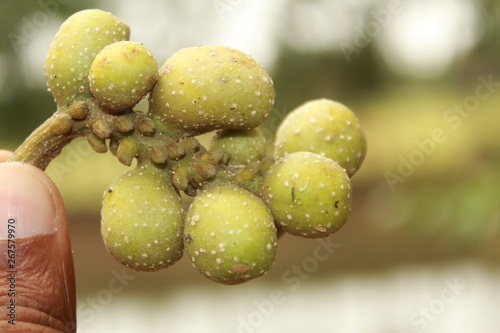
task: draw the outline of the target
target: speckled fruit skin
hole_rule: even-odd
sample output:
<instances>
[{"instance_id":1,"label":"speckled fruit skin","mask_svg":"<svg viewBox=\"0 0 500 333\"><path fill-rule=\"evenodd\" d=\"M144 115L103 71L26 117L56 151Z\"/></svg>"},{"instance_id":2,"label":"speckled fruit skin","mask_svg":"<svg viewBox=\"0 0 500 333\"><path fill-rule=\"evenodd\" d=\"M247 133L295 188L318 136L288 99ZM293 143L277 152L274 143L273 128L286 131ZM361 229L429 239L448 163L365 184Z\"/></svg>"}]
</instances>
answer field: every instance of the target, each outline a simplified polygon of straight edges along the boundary
<instances>
[{"instance_id":1,"label":"speckled fruit skin","mask_svg":"<svg viewBox=\"0 0 500 333\"><path fill-rule=\"evenodd\" d=\"M344 169L332 160L314 153L306 152L296 152L285 156L272 167L265 176L261 186L260 195L271 210L277 224L289 233L308 238L326 237L340 229L346 222L351 210L352 198L352 190L350 180Z\"/></svg>"},{"instance_id":2,"label":"speckled fruit skin","mask_svg":"<svg viewBox=\"0 0 500 333\"><path fill-rule=\"evenodd\" d=\"M318 99L307 102L293 110L288 114L280 125L276 133L275 146L275 157L281 157L287 154L300 151L309 151L325 156L335 161L345 168L350 177L354 175L363 162L366 152L366 138L360 126L359 120L353 112L343 104L327 99Z\"/></svg>"},{"instance_id":3,"label":"speckled fruit skin","mask_svg":"<svg viewBox=\"0 0 500 333\"><path fill-rule=\"evenodd\" d=\"M110 110L121 110L135 105L150 91L156 82L158 77L158 64L155 58L151 52L147 47L140 43L129 41L121 41L109 45L103 48L96 56L90 68L89 78L91 91L99 104Z\"/></svg>"},{"instance_id":4,"label":"speckled fruit skin","mask_svg":"<svg viewBox=\"0 0 500 333\"><path fill-rule=\"evenodd\" d=\"M277 233L273 218L268 209L260 199L246 190L236 187L224 186L210 189L203 192L195 198L187 213L184 235L186 251L195 267L208 278L216 282L224 284L239 284L260 276L267 272L273 264L276 256Z\"/></svg>"},{"instance_id":5,"label":"speckled fruit skin","mask_svg":"<svg viewBox=\"0 0 500 333\"><path fill-rule=\"evenodd\" d=\"M275 96L273 81L263 67L247 54L233 48L220 46L199 46L179 50L169 58L160 70L160 76L157 84L153 89L150 100L151 113L164 122L171 124L176 127L197 134L219 129L241 129L246 130L254 128L263 122L273 108Z\"/></svg>"},{"instance_id":6,"label":"speckled fruit skin","mask_svg":"<svg viewBox=\"0 0 500 333\"><path fill-rule=\"evenodd\" d=\"M117 178L104 194L101 215L101 231L107 250L121 263L126 266L139 271L153 271L168 267L182 257L183 251L182 233L183 223L183 211L180 197L173 187L166 173L149 164L126 172Z\"/></svg>"},{"instance_id":7,"label":"speckled fruit skin","mask_svg":"<svg viewBox=\"0 0 500 333\"><path fill-rule=\"evenodd\" d=\"M230 153L231 157L229 161L229 165L243 165L260 160L265 155L266 149L266 140L261 130L257 128L248 131L236 130L223 130L218 132L210 144L210 150L222 149Z\"/></svg>"},{"instance_id":8,"label":"speckled fruit skin","mask_svg":"<svg viewBox=\"0 0 500 333\"><path fill-rule=\"evenodd\" d=\"M53 94L57 107L68 106L77 98L84 98L91 97L88 76L90 67L97 53L107 45L115 42L129 39L130 32L128 26L123 22L109 13L99 10L83 10L69 17L61 26L50 46L45 63L45 73L49 91Z\"/></svg>"}]
</instances>

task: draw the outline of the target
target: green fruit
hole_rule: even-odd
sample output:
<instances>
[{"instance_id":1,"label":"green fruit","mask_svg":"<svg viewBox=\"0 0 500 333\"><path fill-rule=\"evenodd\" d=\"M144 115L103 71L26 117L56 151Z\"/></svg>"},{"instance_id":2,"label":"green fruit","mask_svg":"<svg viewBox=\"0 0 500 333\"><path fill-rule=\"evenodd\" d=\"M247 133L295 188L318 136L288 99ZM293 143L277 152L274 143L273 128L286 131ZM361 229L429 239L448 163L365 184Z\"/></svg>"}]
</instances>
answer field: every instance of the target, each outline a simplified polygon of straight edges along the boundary
<instances>
[{"instance_id":1,"label":"green fruit","mask_svg":"<svg viewBox=\"0 0 500 333\"><path fill-rule=\"evenodd\" d=\"M275 156L280 157L294 152L303 151L313 152L327 157L335 161L346 170L351 178L362 164L366 153L366 139L356 115L344 105L328 99L319 99L307 102L290 112L285 118L277 130L275 144Z\"/></svg>"},{"instance_id":2,"label":"green fruit","mask_svg":"<svg viewBox=\"0 0 500 333\"><path fill-rule=\"evenodd\" d=\"M101 216L101 232L107 249L121 264L139 271L153 271L168 267L181 258L183 251L182 237L183 219L183 210L180 197L173 187L170 179L165 172L151 165L145 165L124 173L118 177L104 194Z\"/></svg>"},{"instance_id":3,"label":"green fruit","mask_svg":"<svg viewBox=\"0 0 500 333\"><path fill-rule=\"evenodd\" d=\"M286 231L292 234L309 238L326 237L340 229L347 220L351 210L352 198L351 182L344 169L331 159L309 152L292 153L277 161L275 165L268 171L262 182L260 194L264 201L270 209L277 223Z\"/></svg>"},{"instance_id":4,"label":"green fruit","mask_svg":"<svg viewBox=\"0 0 500 333\"><path fill-rule=\"evenodd\" d=\"M193 134L198 134L219 129L237 129L248 130L256 127L263 122L274 106L275 93L272 79L262 66L247 54L229 47L215 46L199 46L182 49L170 57L160 70L160 76L157 84L152 91L150 100L151 112L162 121L179 129L183 129Z\"/></svg>"},{"instance_id":5,"label":"green fruit","mask_svg":"<svg viewBox=\"0 0 500 333\"><path fill-rule=\"evenodd\" d=\"M262 132L257 128L248 131L236 130L225 130L219 131L213 139L210 145L210 150L216 150L220 149L228 152L232 155L229 161L229 165L244 165L249 163L258 161L265 155L266 149L266 140Z\"/></svg>"},{"instance_id":6,"label":"green fruit","mask_svg":"<svg viewBox=\"0 0 500 333\"><path fill-rule=\"evenodd\" d=\"M88 76L90 67L95 57L106 45L129 38L129 29L127 25L109 13L98 10L83 10L69 17L61 26L50 46L45 63L45 74L49 90L53 95L58 107L67 106L73 103L76 98L84 98L91 97Z\"/></svg>"},{"instance_id":7,"label":"green fruit","mask_svg":"<svg viewBox=\"0 0 500 333\"><path fill-rule=\"evenodd\" d=\"M260 276L267 272L273 264L276 256L277 233L273 218L268 209L260 199L246 190L237 187L226 186L212 188L204 191L195 198L186 215L186 222L184 234L186 251L195 267L208 278L219 283L228 284L238 284Z\"/></svg>"},{"instance_id":8,"label":"green fruit","mask_svg":"<svg viewBox=\"0 0 500 333\"><path fill-rule=\"evenodd\" d=\"M156 82L158 77L158 64L155 58L149 49L140 43L129 41L121 41L109 45L103 48L96 56L90 68L89 78L91 91L100 105L110 110L117 111L134 106L150 91Z\"/></svg>"}]
</instances>

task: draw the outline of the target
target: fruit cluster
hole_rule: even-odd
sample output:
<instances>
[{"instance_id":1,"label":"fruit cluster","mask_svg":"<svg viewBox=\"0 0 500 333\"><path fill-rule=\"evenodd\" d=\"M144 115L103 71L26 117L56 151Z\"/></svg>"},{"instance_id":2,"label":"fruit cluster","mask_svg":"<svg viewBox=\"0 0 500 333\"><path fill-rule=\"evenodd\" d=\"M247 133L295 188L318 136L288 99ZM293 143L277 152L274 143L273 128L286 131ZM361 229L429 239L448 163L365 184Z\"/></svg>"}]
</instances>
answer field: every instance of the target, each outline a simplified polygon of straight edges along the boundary
<instances>
[{"instance_id":1,"label":"fruit cluster","mask_svg":"<svg viewBox=\"0 0 500 333\"><path fill-rule=\"evenodd\" d=\"M196 268L209 279L223 284L238 284L263 275L274 264L278 235L286 233L308 238L327 237L343 226L351 211L352 191L350 179L361 165L366 152L366 141L357 118L345 105L326 99L309 101L289 113L277 131L273 151L259 128L273 109L275 94L272 79L262 66L249 56L233 48L218 46L198 46L179 50L160 67L149 49L140 43L129 41L129 27L113 15L99 10L84 10L73 15L62 24L49 49L45 66L48 89L54 97L58 110L28 138L14 153L12 160L30 163L42 169L75 137L85 136L93 149L101 154L111 150L122 164L130 166L137 161L134 167L117 178L104 193L101 217L102 236L107 249L123 265L141 271L154 271L168 267L180 259L185 251ZM206 149L195 137L212 131L216 133ZM133 109L142 98L149 98L148 112ZM189 208L183 209L182 193L193 198Z\"/></svg>"}]
</instances>

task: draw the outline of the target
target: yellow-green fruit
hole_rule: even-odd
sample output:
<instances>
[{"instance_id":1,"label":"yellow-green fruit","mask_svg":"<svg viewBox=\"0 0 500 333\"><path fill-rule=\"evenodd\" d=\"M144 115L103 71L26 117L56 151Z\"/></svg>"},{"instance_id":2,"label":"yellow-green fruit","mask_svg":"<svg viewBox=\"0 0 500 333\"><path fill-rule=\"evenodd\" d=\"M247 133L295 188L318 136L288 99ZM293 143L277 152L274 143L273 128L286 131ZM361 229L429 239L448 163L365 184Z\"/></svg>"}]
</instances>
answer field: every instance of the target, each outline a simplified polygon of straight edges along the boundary
<instances>
[{"instance_id":1,"label":"yellow-green fruit","mask_svg":"<svg viewBox=\"0 0 500 333\"><path fill-rule=\"evenodd\" d=\"M77 98L91 97L88 76L91 64L99 51L107 45L118 41L127 40L130 32L126 24L111 14L100 10L83 10L69 17L61 26L50 46L45 63L45 74L49 90L53 95L58 107L70 105Z\"/></svg>"},{"instance_id":2,"label":"yellow-green fruit","mask_svg":"<svg viewBox=\"0 0 500 333\"><path fill-rule=\"evenodd\" d=\"M223 186L206 190L196 197L187 212L184 234L186 251L195 267L208 278L216 282L226 284L236 284L244 282L262 275L270 269L274 262L276 254L277 233L273 218L268 209L260 199L246 190L237 187Z\"/></svg>"},{"instance_id":3,"label":"yellow-green fruit","mask_svg":"<svg viewBox=\"0 0 500 333\"><path fill-rule=\"evenodd\" d=\"M150 165L145 165L126 172L117 178L104 194L101 216L101 232L107 250L122 264L139 271L153 271L168 267L181 258L183 251L182 233L183 223L183 210L180 197L174 188L168 175L162 170Z\"/></svg>"},{"instance_id":4,"label":"yellow-green fruit","mask_svg":"<svg viewBox=\"0 0 500 333\"><path fill-rule=\"evenodd\" d=\"M331 159L309 152L292 153L277 161L266 174L261 185L260 195L271 211L277 223L286 231L292 234L308 238L326 237L340 229L346 222L351 210L352 198L352 191L350 179L344 169Z\"/></svg>"},{"instance_id":5,"label":"yellow-green fruit","mask_svg":"<svg viewBox=\"0 0 500 333\"><path fill-rule=\"evenodd\" d=\"M327 99L318 99L307 102L293 110L287 115L277 130L275 144L275 156L280 157L294 152L303 151L313 152L327 157L335 161L346 170L349 176L353 176L363 162L366 152L366 139L358 119L354 113L343 104Z\"/></svg>"},{"instance_id":6,"label":"yellow-green fruit","mask_svg":"<svg viewBox=\"0 0 500 333\"><path fill-rule=\"evenodd\" d=\"M90 68L89 78L91 91L99 104L110 110L121 110L135 105L152 89L158 77L158 64L155 58L151 52L147 47L140 43L129 41L121 41L109 45L103 48L96 56Z\"/></svg>"},{"instance_id":7,"label":"yellow-green fruit","mask_svg":"<svg viewBox=\"0 0 500 333\"><path fill-rule=\"evenodd\" d=\"M231 155L229 162L230 165L242 165L258 161L265 155L266 149L266 140L261 130L256 128L248 131L238 130L225 130L219 131L213 139L210 145L210 150L216 150L221 149L230 153Z\"/></svg>"},{"instance_id":8,"label":"yellow-green fruit","mask_svg":"<svg viewBox=\"0 0 500 333\"><path fill-rule=\"evenodd\" d=\"M194 134L198 134L218 129L239 129L248 130L256 127L263 122L274 106L275 93L272 79L262 66L247 54L233 48L220 46L199 46L182 49L172 55L160 69L160 76L157 84L153 89L150 100L152 114L164 122L177 128L186 130Z\"/></svg>"}]
</instances>

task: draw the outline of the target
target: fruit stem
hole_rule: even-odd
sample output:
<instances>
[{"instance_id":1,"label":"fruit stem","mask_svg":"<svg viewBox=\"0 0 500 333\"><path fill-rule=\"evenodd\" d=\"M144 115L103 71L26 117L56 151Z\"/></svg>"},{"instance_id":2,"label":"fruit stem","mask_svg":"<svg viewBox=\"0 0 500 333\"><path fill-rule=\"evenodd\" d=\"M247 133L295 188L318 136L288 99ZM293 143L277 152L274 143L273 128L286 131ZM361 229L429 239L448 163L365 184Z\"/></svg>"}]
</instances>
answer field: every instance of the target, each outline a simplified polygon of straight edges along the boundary
<instances>
[{"instance_id":1,"label":"fruit stem","mask_svg":"<svg viewBox=\"0 0 500 333\"><path fill-rule=\"evenodd\" d=\"M71 130L73 126L71 118L66 113L58 110L48 119L29 135L26 139L14 152L9 159L9 161L15 161L30 164L42 170L46 168L52 159L59 155L63 147L70 143L73 139L83 134Z\"/></svg>"},{"instance_id":2,"label":"fruit stem","mask_svg":"<svg viewBox=\"0 0 500 333\"><path fill-rule=\"evenodd\" d=\"M77 101L68 107L61 107L49 118L31 133L19 147L14 152L8 160L30 164L44 171L50 162L61 153L62 149L74 139L88 134L91 130L91 126L95 119L100 118L110 118L110 115L106 115L96 103L92 99Z\"/></svg>"}]
</instances>

